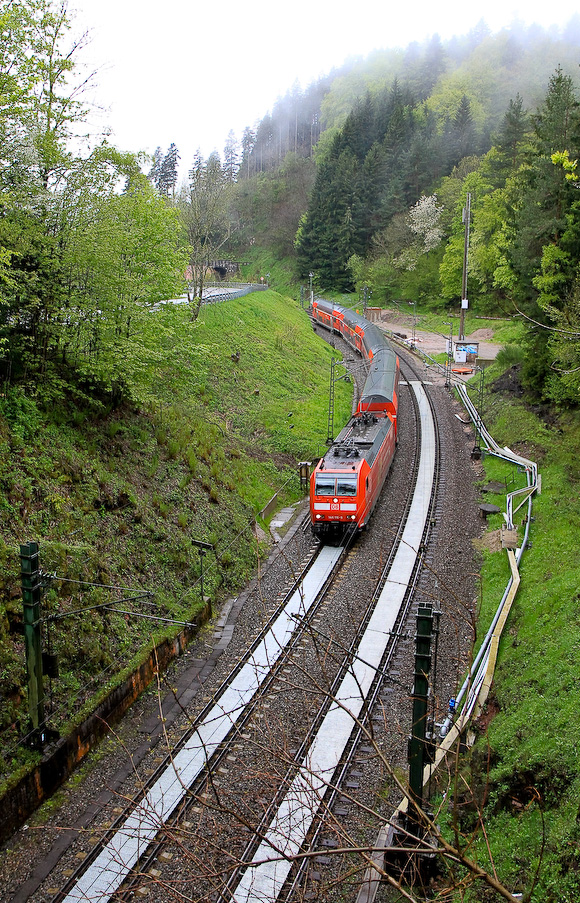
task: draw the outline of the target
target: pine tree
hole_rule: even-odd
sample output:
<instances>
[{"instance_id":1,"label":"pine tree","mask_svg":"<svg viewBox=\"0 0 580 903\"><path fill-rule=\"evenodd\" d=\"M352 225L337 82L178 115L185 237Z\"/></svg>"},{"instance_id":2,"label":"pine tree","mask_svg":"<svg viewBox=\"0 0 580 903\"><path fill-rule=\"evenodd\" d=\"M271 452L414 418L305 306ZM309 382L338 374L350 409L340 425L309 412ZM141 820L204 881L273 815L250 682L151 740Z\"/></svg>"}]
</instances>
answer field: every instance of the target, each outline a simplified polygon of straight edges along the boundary
<instances>
[{"instance_id":1,"label":"pine tree","mask_svg":"<svg viewBox=\"0 0 580 903\"><path fill-rule=\"evenodd\" d=\"M571 160L577 158L580 152L580 106L576 98L572 80L559 67L550 80L544 102L532 120L534 130L528 166L522 171L520 202L517 210L513 241L510 248L512 266L518 278L518 289L522 295L522 303L526 312L549 328L557 319L558 312L564 309L578 265L578 229L575 223L575 196L577 191L566 177L562 167L555 165L552 154L567 152ZM531 337L523 375L529 386L542 395L551 379L549 351L550 328L536 331Z\"/></svg>"},{"instance_id":2,"label":"pine tree","mask_svg":"<svg viewBox=\"0 0 580 903\"><path fill-rule=\"evenodd\" d=\"M242 137L242 159L240 169L240 173L244 178L249 178L252 171L252 153L255 146L256 137L253 131L248 127L246 127Z\"/></svg>"},{"instance_id":3,"label":"pine tree","mask_svg":"<svg viewBox=\"0 0 580 903\"><path fill-rule=\"evenodd\" d=\"M162 161L158 178L158 189L160 193L165 196L174 195L178 174L178 162L180 158L176 145L172 143Z\"/></svg>"},{"instance_id":4,"label":"pine tree","mask_svg":"<svg viewBox=\"0 0 580 903\"><path fill-rule=\"evenodd\" d=\"M525 288L528 298L534 298L532 280L540 271L543 248L548 243L558 244L566 227L566 215L573 200L574 190L561 171L552 161L552 153L568 151L571 159L577 157L580 150L580 107L576 99L572 80L558 68L550 80L545 101L532 119L534 130L529 166L522 175L522 199L518 212L516 235L512 251L515 268Z\"/></svg>"},{"instance_id":5,"label":"pine tree","mask_svg":"<svg viewBox=\"0 0 580 903\"><path fill-rule=\"evenodd\" d=\"M434 35L431 40L425 53L422 65L420 69L420 89L419 96L421 100L426 99L430 94L432 90L439 78L445 71L447 67L446 56L439 35Z\"/></svg>"},{"instance_id":6,"label":"pine tree","mask_svg":"<svg viewBox=\"0 0 580 903\"><path fill-rule=\"evenodd\" d=\"M459 106L453 120L453 141L456 158L455 162L457 163L465 157L475 152L475 130L470 100L465 93L461 99Z\"/></svg>"},{"instance_id":7,"label":"pine tree","mask_svg":"<svg viewBox=\"0 0 580 903\"><path fill-rule=\"evenodd\" d=\"M224 162L223 171L228 182L232 183L236 181L239 168L239 160L238 153L239 147L234 131L230 129L224 149Z\"/></svg>"},{"instance_id":8,"label":"pine tree","mask_svg":"<svg viewBox=\"0 0 580 903\"><path fill-rule=\"evenodd\" d=\"M158 146L154 152L148 177L152 184L159 190L160 184L160 177L163 160L163 153L161 147Z\"/></svg>"},{"instance_id":9,"label":"pine tree","mask_svg":"<svg viewBox=\"0 0 580 903\"><path fill-rule=\"evenodd\" d=\"M514 99L510 99L509 106L503 118L495 144L499 152L502 162L514 172L518 164L522 146L526 133L529 127L529 117L523 106L523 100L519 92Z\"/></svg>"},{"instance_id":10,"label":"pine tree","mask_svg":"<svg viewBox=\"0 0 580 903\"><path fill-rule=\"evenodd\" d=\"M574 85L570 76L565 75L559 66L550 80L546 97L543 105L533 119L536 136L536 143L538 152L547 156L558 150L570 149L570 143L578 138L578 109L579 105L575 95Z\"/></svg>"}]
</instances>

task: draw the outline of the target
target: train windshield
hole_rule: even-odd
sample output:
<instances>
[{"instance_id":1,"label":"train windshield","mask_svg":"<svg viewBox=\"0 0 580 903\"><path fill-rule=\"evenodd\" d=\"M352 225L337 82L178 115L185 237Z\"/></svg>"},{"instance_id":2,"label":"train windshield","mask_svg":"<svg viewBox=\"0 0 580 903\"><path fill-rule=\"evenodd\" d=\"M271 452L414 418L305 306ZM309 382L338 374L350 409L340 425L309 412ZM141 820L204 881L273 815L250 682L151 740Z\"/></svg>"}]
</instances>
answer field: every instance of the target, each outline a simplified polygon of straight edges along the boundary
<instances>
[{"instance_id":1,"label":"train windshield","mask_svg":"<svg viewBox=\"0 0 580 903\"><path fill-rule=\"evenodd\" d=\"M337 485L336 492L337 496L355 496L357 492L357 480L356 476L339 476L337 480Z\"/></svg>"},{"instance_id":2,"label":"train windshield","mask_svg":"<svg viewBox=\"0 0 580 903\"><path fill-rule=\"evenodd\" d=\"M325 496L335 496L335 476L328 474L319 474L316 476L315 487L315 494Z\"/></svg>"}]
</instances>

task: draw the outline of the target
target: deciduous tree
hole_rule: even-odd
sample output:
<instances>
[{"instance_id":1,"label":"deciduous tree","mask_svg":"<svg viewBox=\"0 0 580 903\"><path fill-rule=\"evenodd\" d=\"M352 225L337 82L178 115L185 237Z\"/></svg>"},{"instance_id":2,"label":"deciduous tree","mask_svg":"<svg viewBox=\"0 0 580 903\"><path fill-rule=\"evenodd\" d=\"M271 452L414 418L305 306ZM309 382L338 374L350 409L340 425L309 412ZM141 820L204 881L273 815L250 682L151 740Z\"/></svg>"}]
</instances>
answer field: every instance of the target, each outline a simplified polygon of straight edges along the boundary
<instances>
[{"instance_id":1,"label":"deciduous tree","mask_svg":"<svg viewBox=\"0 0 580 903\"><path fill-rule=\"evenodd\" d=\"M198 152L195 157L193 165L189 172L188 184L179 197L179 205L185 225L190 252L189 262L191 289L190 301L195 301L194 316L198 313L207 271L212 261L217 258L230 235L230 219L228 213L228 200L231 187L223 171L219 157L215 152L205 161Z\"/></svg>"}]
</instances>

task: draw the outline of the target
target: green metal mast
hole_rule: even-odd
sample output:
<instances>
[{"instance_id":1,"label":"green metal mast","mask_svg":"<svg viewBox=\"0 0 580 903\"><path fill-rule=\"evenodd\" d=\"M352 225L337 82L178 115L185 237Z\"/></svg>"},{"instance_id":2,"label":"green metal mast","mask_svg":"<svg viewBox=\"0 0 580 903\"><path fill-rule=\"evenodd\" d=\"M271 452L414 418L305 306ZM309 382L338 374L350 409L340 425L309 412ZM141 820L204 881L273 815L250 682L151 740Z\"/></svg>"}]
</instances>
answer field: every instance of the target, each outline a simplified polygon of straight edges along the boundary
<instances>
[{"instance_id":1,"label":"green metal mast","mask_svg":"<svg viewBox=\"0 0 580 903\"><path fill-rule=\"evenodd\" d=\"M427 760L426 747L429 677L431 662L431 639L433 631L433 609L431 603L420 603L418 610L416 623L415 658L415 666L413 696L412 732L409 742L409 784L411 801L422 807L423 803L423 770Z\"/></svg>"},{"instance_id":2,"label":"green metal mast","mask_svg":"<svg viewBox=\"0 0 580 903\"><path fill-rule=\"evenodd\" d=\"M28 701L29 713L33 731L37 734L44 723L44 702L41 631L41 588L39 564L39 546L35 541L20 545L21 574L25 639L25 651L28 686Z\"/></svg>"}]
</instances>

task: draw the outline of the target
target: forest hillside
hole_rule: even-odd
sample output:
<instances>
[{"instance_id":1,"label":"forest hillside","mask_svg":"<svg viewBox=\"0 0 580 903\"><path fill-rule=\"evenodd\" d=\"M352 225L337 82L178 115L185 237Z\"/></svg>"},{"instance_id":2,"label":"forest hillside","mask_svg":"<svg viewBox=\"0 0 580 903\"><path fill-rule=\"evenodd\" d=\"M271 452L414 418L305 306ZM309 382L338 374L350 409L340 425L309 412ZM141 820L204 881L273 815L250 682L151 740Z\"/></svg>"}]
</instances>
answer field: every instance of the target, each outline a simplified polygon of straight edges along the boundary
<instances>
[{"instance_id":1,"label":"forest hillside","mask_svg":"<svg viewBox=\"0 0 580 903\"><path fill-rule=\"evenodd\" d=\"M236 220L228 246L242 257L257 245L291 261L297 278L321 291L372 293L372 304L406 300L432 310L458 310L465 284L470 309L481 314L525 317L527 324L521 351L524 384L539 399L574 405L578 399L578 258L580 111L578 103L580 20L577 16L562 34L514 27L492 35L484 25L467 36L444 43L435 37L423 46L377 53L301 94L290 92L251 135L247 134L233 197ZM466 225L469 229L468 262L464 273Z\"/></svg>"},{"instance_id":2,"label":"forest hillside","mask_svg":"<svg viewBox=\"0 0 580 903\"><path fill-rule=\"evenodd\" d=\"M307 289L412 311L440 331L468 300L468 334L485 314L489 330L501 317L505 348L487 373L483 415L495 438L539 462L545 490L535 503L534 542L500 656L494 691L473 755L457 769L457 792L447 798L450 832L527 900L572 903L580 894L580 861L577 663L580 635L578 600L580 317L580 194L579 17L561 32L514 26L494 35L483 25L467 36L378 53L344 66L304 91L292 89L261 122L219 155L187 161L187 179L178 185L177 147L153 156L121 152L103 135L89 140L77 66L83 43L71 44L66 6L47 0L21 0L0 10L0 747L3 781L14 782L41 754L22 741L29 730L18 544L38 540L47 574L46 610L77 618L74 628L50 636L62 669L52 699L61 732L84 714L94 685L101 693L150 647L151 630L143 616L153 591L158 614L175 625L155 631L155 638L194 618L201 604L200 558L192 553L192 537L215 549L203 588L212 604L240 588L264 551L251 525L276 490L281 505L297 498L295 462L313 457L326 436L329 348L314 335L297 299ZM269 282L271 289L223 306L202 307L203 287L224 258L241 268L243 278ZM505 582L505 565L485 547L482 551L482 602L489 605ZM109 594L129 591L140 597L134 618L107 610ZM345 382L339 383L344 415L350 406ZM485 461L487 478L510 481ZM472 887L462 899L490 899Z\"/></svg>"}]
</instances>

